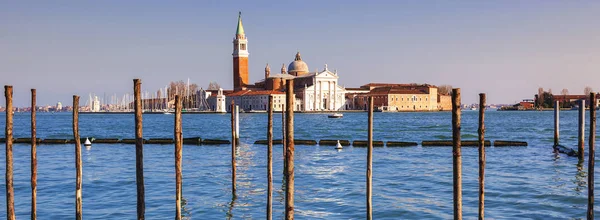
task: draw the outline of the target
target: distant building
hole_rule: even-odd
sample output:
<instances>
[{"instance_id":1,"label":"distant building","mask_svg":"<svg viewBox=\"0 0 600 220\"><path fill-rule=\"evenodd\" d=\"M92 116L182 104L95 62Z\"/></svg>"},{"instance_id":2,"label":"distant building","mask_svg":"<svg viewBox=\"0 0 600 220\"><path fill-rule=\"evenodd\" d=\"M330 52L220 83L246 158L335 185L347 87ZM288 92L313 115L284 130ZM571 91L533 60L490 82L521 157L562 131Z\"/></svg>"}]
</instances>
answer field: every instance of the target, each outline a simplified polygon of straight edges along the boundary
<instances>
[{"instance_id":1,"label":"distant building","mask_svg":"<svg viewBox=\"0 0 600 220\"><path fill-rule=\"evenodd\" d=\"M264 79L251 86L248 82L249 75L248 70L248 41L246 38L240 14L238 21L236 33L233 43L233 77L234 91L230 94L226 94L226 110L230 111L229 103L233 100L244 111L262 111L267 110L268 99L269 95L274 97L274 110L279 111L285 107L285 91L288 85L286 80L293 79L294 85L295 104L294 111L336 111L345 109L345 89L338 84L339 77L336 71L330 71L327 66L321 71L310 72L307 64L303 61L299 52L297 52L294 60L289 64L287 70L283 64L280 74L271 75L270 66L267 64L265 68ZM217 102L220 98L216 98Z\"/></svg>"},{"instance_id":2,"label":"distant building","mask_svg":"<svg viewBox=\"0 0 600 220\"><path fill-rule=\"evenodd\" d=\"M380 111L434 111L447 110L443 108L446 107L451 101L444 96L444 100L438 100L439 95L436 86L425 84L397 84L376 83L372 83L361 86L361 90L351 90L352 97L348 97L354 99L346 103L350 103L355 110L367 110L368 102L367 98L370 96L374 96L374 108Z\"/></svg>"},{"instance_id":3,"label":"distant building","mask_svg":"<svg viewBox=\"0 0 600 220\"><path fill-rule=\"evenodd\" d=\"M91 103L91 111L94 112L98 112L102 109L99 108L101 107L100 105L100 101L99 101L97 96L94 96L94 98L92 102Z\"/></svg>"},{"instance_id":4,"label":"distant building","mask_svg":"<svg viewBox=\"0 0 600 220\"><path fill-rule=\"evenodd\" d=\"M452 109L451 95L438 94L438 110L441 111L451 111Z\"/></svg>"},{"instance_id":5,"label":"distant building","mask_svg":"<svg viewBox=\"0 0 600 220\"><path fill-rule=\"evenodd\" d=\"M523 99L519 104L519 105L518 109L521 110L533 109L535 105L535 101L532 99Z\"/></svg>"},{"instance_id":6,"label":"distant building","mask_svg":"<svg viewBox=\"0 0 600 220\"><path fill-rule=\"evenodd\" d=\"M202 90L201 92L202 94L200 98L202 99L206 99L206 102L210 111L225 113L227 110L226 105L227 107L226 97L224 94L224 90L222 89L218 89L220 90L214 91ZM201 100L202 103L205 100Z\"/></svg>"},{"instance_id":7,"label":"distant building","mask_svg":"<svg viewBox=\"0 0 600 220\"><path fill-rule=\"evenodd\" d=\"M54 110L58 111L62 111L63 107L61 102L58 102L56 106L56 109Z\"/></svg>"},{"instance_id":8,"label":"distant building","mask_svg":"<svg viewBox=\"0 0 600 220\"><path fill-rule=\"evenodd\" d=\"M425 84L402 84L370 83L355 89L347 89L338 83L339 75L336 70L330 71L326 63L322 70L309 71L308 64L302 60L301 53L297 52L294 59L287 67L283 64L279 74L271 74L270 64L266 65L263 79L253 84L249 84L248 60L249 54L248 43L243 26L240 12L238 19L236 31L233 41L233 91L204 91L199 96L201 103L206 102L206 109L218 112L231 111L230 105L232 101L243 111L266 111L269 97L274 97L274 111L280 111L286 107L286 93L288 80L293 80L294 98L294 111L328 111L351 110L367 110L367 97L371 96L375 98L375 107L382 111L428 111L451 110L450 96L444 95L439 95L437 86Z\"/></svg>"},{"instance_id":9,"label":"distant building","mask_svg":"<svg viewBox=\"0 0 600 220\"><path fill-rule=\"evenodd\" d=\"M247 90L242 90L229 94L226 98L226 103L231 103L231 100L234 100L235 104L239 106L241 110L248 111L266 111L267 109L269 96L273 96L274 111L281 111L285 106L286 101L286 97L285 93L281 91L271 90L261 90L257 91ZM230 106L231 105L227 105L227 111L231 111Z\"/></svg>"}]
</instances>

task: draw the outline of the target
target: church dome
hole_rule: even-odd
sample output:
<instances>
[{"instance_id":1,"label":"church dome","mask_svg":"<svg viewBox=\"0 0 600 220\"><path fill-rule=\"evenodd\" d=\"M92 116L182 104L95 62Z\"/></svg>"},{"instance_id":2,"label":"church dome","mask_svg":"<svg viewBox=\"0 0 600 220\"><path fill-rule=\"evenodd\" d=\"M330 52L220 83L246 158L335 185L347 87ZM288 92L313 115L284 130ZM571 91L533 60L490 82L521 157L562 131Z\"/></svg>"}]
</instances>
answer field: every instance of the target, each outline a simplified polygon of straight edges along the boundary
<instances>
[{"instance_id":1,"label":"church dome","mask_svg":"<svg viewBox=\"0 0 600 220\"><path fill-rule=\"evenodd\" d=\"M295 75L308 73L309 71L307 64L303 61L302 60L299 51L296 55L295 60L289 64L288 68L287 70L289 74Z\"/></svg>"}]
</instances>

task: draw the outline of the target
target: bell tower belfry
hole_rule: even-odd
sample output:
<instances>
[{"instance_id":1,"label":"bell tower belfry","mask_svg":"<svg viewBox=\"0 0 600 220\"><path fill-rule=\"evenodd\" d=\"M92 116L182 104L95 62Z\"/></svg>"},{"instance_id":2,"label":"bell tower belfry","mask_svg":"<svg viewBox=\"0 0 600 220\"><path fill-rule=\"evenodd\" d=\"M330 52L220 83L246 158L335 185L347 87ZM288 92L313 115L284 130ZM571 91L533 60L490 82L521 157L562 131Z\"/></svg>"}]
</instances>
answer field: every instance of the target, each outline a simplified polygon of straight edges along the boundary
<instances>
[{"instance_id":1,"label":"bell tower belfry","mask_svg":"<svg viewBox=\"0 0 600 220\"><path fill-rule=\"evenodd\" d=\"M243 28L241 16L241 12L239 12L236 35L233 41L233 54L232 52L233 60L233 79L234 91L245 90L248 83L249 74L248 73L248 55L249 57L247 41Z\"/></svg>"}]
</instances>

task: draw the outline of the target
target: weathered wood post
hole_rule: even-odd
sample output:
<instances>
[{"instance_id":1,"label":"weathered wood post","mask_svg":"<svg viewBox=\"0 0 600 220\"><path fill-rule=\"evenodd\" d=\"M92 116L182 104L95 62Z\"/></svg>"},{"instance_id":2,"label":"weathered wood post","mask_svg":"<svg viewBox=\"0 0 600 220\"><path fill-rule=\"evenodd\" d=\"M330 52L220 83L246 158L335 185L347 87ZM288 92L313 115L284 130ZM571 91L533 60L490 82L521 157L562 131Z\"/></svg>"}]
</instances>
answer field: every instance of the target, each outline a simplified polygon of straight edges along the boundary
<instances>
[{"instance_id":1,"label":"weathered wood post","mask_svg":"<svg viewBox=\"0 0 600 220\"><path fill-rule=\"evenodd\" d=\"M591 92L590 97L590 124L589 147L588 170L588 197L587 220L594 220L594 177L595 155L595 147L596 125L596 105L595 107L596 99L596 94Z\"/></svg>"},{"instance_id":2,"label":"weathered wood post","mask_svg":"<svg viewBox=\"0 0 600 220\"><path fill-rule=\"evenodd\" d=\"M235 107L235 136L236 146L239 145L239 133L239 107L237 104Z\"/></svg>"},{"instance_id":3,"label":"weathered wood post","mask_svg":"<svg viewBox=\"0 0 600 220\"><path fill-rule=\"evenodd\" d=\"M486 106L486 93L480 93L479 118L479 123L478 136L479 144L478 142L479 148L479 205L478 216L480 220L484 220L484 209L485 187L484 189L485 183L485 167L486 163L485 146L485 132L484 117Z\"/></svg>"},{"instance_id":4,"label":"weathered wood post","mask_svg":"<svg viewBox=\"0 0 600 220\"><path fill-rule=\"evenodd\" d=\"M235 115L236 108L235 104L233 99L232 98L230 110L231 108L231 130L232 140L231 157L231 161L232 177L231 175L232 181L232 191L233 197L236 197L236 136L235 119L236 113Z\"/></svg>"},{"instance_id":5,"label":"weathered wood post","mask_svg":"<svg viewBox=\"0 0 600 220\"><path fill-rule=\"evenodd\" d=\"M289 79L291 80L287 80L286 101L286 130L287 134L286 141L286 157L285 161L286 177L286 189L285 206L285 218L288 220L294 219L294 155L295 151L294 140L294 83L293 79Z\"/></svg>"},{"instance_id":6,"label":"weathered wood post","mask_svg":"<svg viewBox=\"0 0 600 220\"><path fill-rule=\"evenodd\" d=\"M15 215L14 204L13 172L13 151L12 153L13 145L13 105L12 101L13 91L13 87L8 85L5 86L6 110L6 124L5 128L6 148L5 150L6 166L5 178L6 190L7 219L12 220L16 219Z\"/></svg>"},{"instance_id":7,"label":"weathered wood post","mask_svg":"<svg viewBox=\"0 0 600 220\"><path fill-rule=\"evenodd\" d=\"M79 96L73 95L73 132L75 144L75 155L76 177L76 213L75 220L82 220L82 166L81 151L81 147L79 131L78 123L79 107Z\"/></svg>"},{"instance_id":8,"label":"weathered wood post","mask_svg":"<svg viewBox=\"0 0 600 220\"><path fill-rule=\"evenodd\" d=\"M578 130L578 156L579 160L583 161L584 159L584 147L585 141L584 143L585 123L585 100L583 99L581 100L580 101L579 113L578 122L579 123Z\"/></svg>"},{"instance_id":9,"label":"weathered wood post","mask_svg":"<svg viewBox=\"0 0 600 220\"><path fill-rule=\"evenodd\" d=\"M559 101L557 101L555 102L554 111L554 146L560 145L559 144L559 114L560 110Z\"/></svg>"},{"instance_id":10,"label":"weathered wood post","mask_svg":"<svg viewBox=\"0 0 600 220\"><path fill-rule=\"evenodd\" d=\"M369 107L368 112L368 142L367 159L366 182L366 192L367 216L367 220L372 220L372 164L373 142L373 109L374 105L373 101L373 96L368 96L368 102Z\"/></svg>"},{"instance_id":11,"label":"weathered wood post","mask_svg":"<svg viewBox=\"0 0 600 220\"><path fill-rule=\"evenodd\" d=\"M141 79L134 79L134 100L135 110L136 150L136 174L137 196L137 219L141 220L145 219L145 193L143 159L143 120L142 116L143 112L142 108L141 89Z\"/></svg>"},{"instance_id":12,"label":"weathered wood post","mask_svg":"<svg viewBox=\"0 0 600 220\"><path fill-rule=\"evenodd\" d=\"M462 169L461 146L461 131L461 96L459 88L454 88L452 95L452 120L453 142L453 181L454 219L458 220L462 219Z\"/></svg>"},{"instance_id":13,"label":"weathered wood post","mask_svg":"<svg viewBox=\"0 0 600 220\"><path fill-rule=\"evenodd\" d=\"M181 213L182 191L182 140L183 142L182 133L182 118L181 120L182 106L180 95L176 95L175 98L175 123L174 121L175 126L174 130L175 150L175 162L176 184L176 213L175 220L181 220Z\"/></svg>"},{"instance_id":14,"label":"weathered wood post","mask_svg":"<svg viewBox=\"0 0 600 220\"><path fill-rule=\"evenodd\" d=\"M286 158L286 150L287 152L286 143L286 134L287 136L286 130L286 126L285 121L286 123L285 116L285 107L282 107L281 113L282 115L282 146L283 162L283 174L285 178L285 176L287 169L285 168L286 164L285 162Z\"/></svg>"},{"instance_id":15,"label":"weathered wood post","mask_svg":"<svg viewBox=\"0 0 600 220\"><path fill-rule=\"evenodd\" d=\"M272 157L273 135L273 96L269 96L268 103L268 117L267 140L268 144L267 157L267 182L268 180L267 189L267 213L266 220L272 220L272 205L273 183L273 171L272 173L273 165Z\"/></svg>"},{"instance_id":16,"label":"weathered wood post","mask_svg":"<svg viewBox=\"0 0 600 220\"><path fill-rule=\"evenodd\" d=\"M31 219L33 220L37 219L37 151L36 147L37 143L36 132L36 89L31 89L31 188L32 192L31 197L32 195L31 212Z\"/></svg>"}]
</instances>

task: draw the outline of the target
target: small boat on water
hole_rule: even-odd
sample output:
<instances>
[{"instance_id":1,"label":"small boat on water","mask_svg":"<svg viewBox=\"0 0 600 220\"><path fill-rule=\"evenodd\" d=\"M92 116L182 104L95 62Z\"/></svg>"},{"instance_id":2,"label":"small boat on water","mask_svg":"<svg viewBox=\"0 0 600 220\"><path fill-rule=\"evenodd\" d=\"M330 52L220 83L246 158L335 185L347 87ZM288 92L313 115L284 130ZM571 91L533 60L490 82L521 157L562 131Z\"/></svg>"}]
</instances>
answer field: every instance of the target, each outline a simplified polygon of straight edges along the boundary
<instances>
[{"instance_id":1,"label":"small boat on water","mask_svg":"<svg viewBox=\"0 0 600 220\"><path fill-rule=\"evenodd\" d=\"M86 138L86 142L85 140L84 145L86 148L87 149L89 150L91 148L92 144L90 140L88 139L90 138Z\"/></svg>"},{"instance_id":2,"label":"small boat on water","mask_svg":"<svg viewBox=\"0 0 600 220\"><path fill-rule=\"evenodd\" d=\"M329 117L327 118L342 118L343 116L343 114L341 113L335 113L327 116Z\"/></svg>"},{"instance_id":3,"label":"small boat on water","mask_svg":"<svg viewBox=\"0 0 600 220\"><path fill-rule=\"evenodd\" d=\"M342 145L341 145L339 140L337 140L337 144L335 149L339 150L343 149Z\"/></svg>"},{"instance_id":4,"label":"small boat on water","mask_svg":"<svg viewBox=\"0 0 600 220\"><path fill-rule=\"evenodd\" d=\"M167 115L171 115L173 113L169 112L164 112L163 114Z\"/></svg>"}]
</instances>

